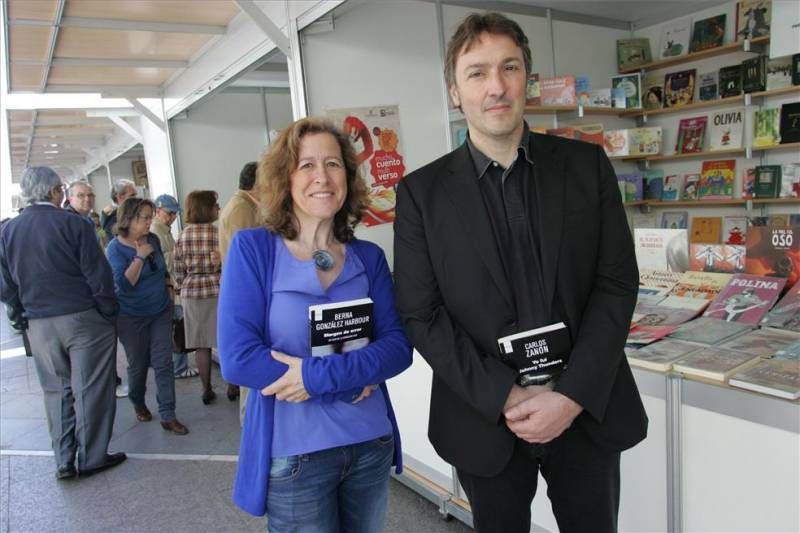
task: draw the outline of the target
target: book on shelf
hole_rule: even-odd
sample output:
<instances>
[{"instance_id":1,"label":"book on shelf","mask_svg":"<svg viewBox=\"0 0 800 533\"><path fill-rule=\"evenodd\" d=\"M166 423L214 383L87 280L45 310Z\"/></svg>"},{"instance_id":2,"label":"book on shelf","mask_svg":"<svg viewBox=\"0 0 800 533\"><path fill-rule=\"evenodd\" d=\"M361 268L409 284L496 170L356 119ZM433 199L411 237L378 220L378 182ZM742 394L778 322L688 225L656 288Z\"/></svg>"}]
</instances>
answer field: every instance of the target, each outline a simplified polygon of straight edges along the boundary
<instances>
[{"instance_id":1,"label":"book on shelf","mask_svg":"<svg viewBox=\"0 0 800 533\"><path fill-rule=\"evenodd\" d=\"M800 102L787 103L782 105L780 113L779 125L779 130L780 142L783 144L800 142Z\"/></svg>"},{"instance_id":2,"label":"book on shelf","mask_svg":"<svg viewBox=\"0 0 800 533\"><path fill-rule=\"evenodd\" d=\"M758 37L766 36L770 34L771 11L771 0L742 0L737 3L736 30L736 40L752 39Z\"/></svg>"},{"instance_id":3,"label":"book on shelf","mask_svg":"<svg viewBox=\"0 0 800 533\"><path fill-rule=\"evenodd\" d=\"M693 217L692 220L690 234L690 244L699 244L703 243L714 244L719 243L721 238L722 222L721 217Z\"/></svg>"},{"instance_id":4,"label":"book on shelf","mask_svg":"<svg viewBox=\"0 0 800 533\"><path fill-rule=\"evenodd\" d=\"M758 276L773 276L784 279L789 287L793 286L800 278L800 226L753 226L748 229L746 260L746 272Z\"/></svg>"},{"instance_id":5,"label":"book on shelf","mask_svg":"<svg viewBox=\"0 0 800 533\"><path fill-rule=\"evenodd\" d=\"M730 280L733 274L705 272L688 270L682 274L680 279L670 291L669 296L700 299L709 301L713 300L726 285Z\"/></svg>"},{"instance_id":6,"label":"book on shelf","mask_svg":"<svg viewBox=\"0 0 800 533\"><path fill-rule=\"evenodd\" d=\"M672 58L678 56L688 54L691 28L691 18L685 18L666 23L662 28L659 49L657 56L660 59Z\"/></svg>"},{"instance_id":7,"label":"book on shelf","mask_svg":"<svg viewBox=\"0 0 800 533\"><path fill-rule=\"evenodd\" d=\"M755 168L755 179L753 191L754 198L776 198L780 190L781 174L782 169L780 165L760 165Z\"/></svg>"},{"instance_id":8,"label":"book on shelf","mask_svg":"<svg viewBox=\"0 0 800 533\"><path fill-rule=\"evenodd\" d=\"M546 133L549 135L556 136L569 139L575 139L575 132L574 128L570 127L560 127L558 128L553 128L547 129Z\"/></svg>"},{"instance_id":9,"label":"book on shelf","mask_svg":"<svg viewBox=\"0 0 800 533\"><path fill-rule=\"evenodd\" d=\"M711 303L703 316L731 322L740 322L754 325L758 324L777 300L786 282L784 278L750 275L752 274L734 274L728 283Z\"/></svg>"},{"instance_id":10,"label":"book on shelf","mask_svg":"<svg viewBox=\"0 0 800 533\"><path fill-rule=\"evenodd\" d=\"M708 118L706 115L701 117L697 117L681 119L679 123L679 128L675 152L679 154L697 153L703 151L703 143L706 125Z\"/></svg>"},{"instance_id":11,"label":"book on shelf","mask_svg":"<svg viewBox=\"0 0 800 533\"><path fill-rule=\"evenodd\" d=\"M702 200L728 200L733 199L736 179L736 159L731 159L727 160L723 160L703 161L698 190L698 197Z\"/></svg>"},{"instance_id":12,"label":"book on shelf","mask_svg":"<svg viewBox=\"0 0 800 533\"><path fill-rule=\"evenodd\" d=\"M741 245L745 244L746 240L748 221L748 217L746 216L732 215L723 217L723 227L722 238L724 244L733 245Z\"/></svg>"},{"instance_id":13,"label":"book on shelf","mask_svg":"<svg viewBox=\"0 0 800 533\"><path fill-rule=\"evenodd\" d=\"M782 58L769 59L767 63L767 83L766 90L770 91L792 86L792 76L791 78L792 65L791 56L781 57Z\"/></svg>"},{"instance_id":14,"label":"book on shelf","mask_svg":"<svg viewBox=\"0 0 800 533\"><path fill-rule=\"evenodd\" d=\"M678 327L674 332L669 335L669 338L708 345L715 345L755 328L752 325L725 321L701 316Z\"/></svg>"},{"instance_id":15,"label":"book on shelf","mask_svg":"<svg viewBox=\"0 0 800 533\"><path fill-rule=\"evenodd\" d=\"M603 88L599 89L592 89L589 93L588 97L589 101L589 106L593 107L610 108L613 106L612 95L612 90L609 88Z\"/></svg>"},{"instance_id":16,"label":"book on shelf","mask_svg":"<svg viewBox=\"0 0 800 533\"><path fill-rule=\"evenodd\" d=\"M638 289L637 300L637 307L640 303L642 304L655 305L668 296L669 288L651 287L640 286Z\"/></svg>"},{"instance_id":17,"label":"book on shelf","mask_svg":"<svg viewBox=\"0 0 800 533\"><path fill-rule=\"evenodd\" d=\"M754 197L756 174L756 167L747 167L742 170L742 192L741 197L744 199L749 199Z\"/></svg>"},{"instance_id":18,"label":"book on shelf","mask_svg":"<svg viewBox=\"0 0 800 533\"><path fill-rule=\"evenodd\" d=\"M663 307L668 307L694 311L695 314L699 314L703 312L709 304L709 300L702 298L696 298L673 295L669 295L658 304Z\"/></svg>"},{"instance_id":19,"label":"book on shelf","mask_svg":"<svg viewBox=\"0 0 800 533\"><path fill-rule=\"evenodd\" d=\"M667 372L671 370L674 363L690 354L703 348L696 344L670 339L665 339L627 354L629 363L633 366L659 372Z\"/></svg>"},{"instance_id":20,"label":"book on shelf","mask_svg":"<svg viewBox=\"0 0 800 533\"><path fill-rule=\"evenodd\" d=\"M800 360L773 358L774 359L763 360L751 367L736 373L730 377L729 384L736 387L790 400L797 400L800 396Z\"/></svg>"},{"instance_id":21,"label":"book on shelf","mask_svg":"<svg viewBox=\"0 0 800 533\"><path fill-rule=\"evenodd\" d=\"M624 201L627 202L643 200L643 181L641 173L633 173L631 174L619 174L617 177L619 182L624 183Z\"/></svg>"},{"instance_id":22,"label":"book on shelf","mask_svg":"<svg viewBox=\"0 0 800 533\"><path fill-rule=\"evenodd\" d=\"M742 90L746 93L760 92L766 90L767 80L767 57L760 54L759 56L744 60L742 63Z\"/></svg>"},{"instance_id":23,"label":"book on shelf","mask_svg":"<svg viewBox=\"0 0 800 533\"><path fill-rule=\"evenodd\" d=\"M661 226L662 229L669 229L673 230L680 229L688 229L688 211L666 211L662 213Z\"/></svg>"},{"instance_id":24,"label":"book on shelf","mask_svg":"<svg viewBox=\"0 0 800 533\"><path fill-rule=\"evenodd\" d=\"M611 77L612 90L621 88L625 93L625 109L642 108L641 73L634 73L632 74L624 74Z\"/></svg>"},{"instance_id":25,"label":"book on shelf","mask_svg":"<svg viewBox=\"0 0 800 533\"><path fill-rule=\"evenodd\" d=\"M627 105L627 100L626 89L622 85L617 87L611 87L611 99L613 107L619 109L625 109Z\"/></svg>"},{"instance_id":26,"label":"book on shelf","mask_svg":"<svg viewBox=\"0 0 800 533\"><path fill-rule=\"evenodd\" d=\"M456 131L456 146L460 146L465 143L467 138L468 132L468 128L464 127L465 128L458 128Z\"/></svg>"},{"instance_id":27,"label":"book on shelf","mask_svg":"<svg viewBox=\"0 0 800 533\"><path fill-rule=\"evenodd\" d=\"M567 367L571 348L571 341L567 327L563 322L542 327L503 337L497 340L500 349L501 357L505 363L519 372L516 382L519 386L540 385L546 383L556 377Z\"/></svg>"},{"instance_id":28,"label":"book on shelf","mask_svg":"<svg viewBox=\"0 0 800 533\"><path fill-rule=\"evenodd\" d=\"M729 110L716 112L709 117L709 151L731 149L738 149L742 148L743 142L744 108L738 108Z\"/></svg>"},{"instance_id":29,"label":"book on shelf","mask_svg":"<svg viewBox=\"0 0 800 533\"><path fill-rule=\"evenodd\" d=\"M716 273L727 273L731 274L745 271L745 256L746 250L745 245L696 243L690 245L690 252L689 269L692 271L698 271Z\"/></svg>"},{"instance_id":30,"label":"book on shelf","mask_svg":"<svg viewBox=\"0 0 800 533\"><path fill-rule=\"evenodd\" d=\"M535 106L541 106L541 96L540 77L539 73L532 73L528 75L526 90L526 105Z\"/></svg>"},{"instance_id":31,"label":"book on shelf","mask_svg":"<svg viewBox=\"0 0 800 533\"><path fill-rule=\"evenodd\" d=\"M644 267L639 267L639 289L645 288L648 289L656 289L660 291L664 291L664 297L676 285L682 274L680 271L671 271L664 269L655 269Z\"/></svg>"},{"instance_id":32,"label":"book on shelf","mask_svg":"<svg viewBox=\"0 0 800 533\"><path fill-rule=\"evenodd\" d=\"M664 186L661 201L676 201L682 198L683 191L683 175L674 174L672 175L667 175L664 180Z\"/></svg>"},{"instance_id":33,"label":"book on shelf","mask_svg":"<svg viewBox=\"0 0 800 533\"><path fill-rule=\"evenodd\" d=\"M800 282L797 282L788 290L762 320L760 325L764 327L779 328L797 332L800 332Z\"/></svg>"},{"instance_id":34,"label":"book on shelf","mask_svg":"<svg viewBox=\"0 0 800 533\"><path fill-rule=\"evenodd\" d=\"M373 337L374 320L373 313L373 301L369 298L358 299L326 304L308 306L310 345L312 356L322 356L351 351L366 346Z\"/></svg>"},{"instance_id":35,"label":"book on shelf","mask_svg":"<svg viewBox=\"0 0 800 533\"><path fill-rule=\"evenodd\" d=\"M682 177L683 189L681 197L681 200L686 201L693 201L699 199L699 188L701 176L700 174L687 174Z\"/></svg>"},{"instance_id":36,"label":"book on shelf","mask_svg":"<svg viewBox=\"0 0 800 533\"><path fill-rule=\"evenodd\" d=\"M698 87L698 99L701 101L707 101L716 100L718 97L718 79L719 75L718 70L714 72L702 73L698 75L697 83Z\"/></svg>"},{"instance_id":37,"label":"book on shelf","mask_svg":"<svg viewBox=\"0 0 800 533\"><path fill-rule=\"evenodd\" d=\"M773 357L777 359L787 359L800 360L800 340L792 343L786 347L780 350L776 351Z\"/></svg>"},{"instance_id":38,"label":"book on shelf","mask_svg":"<svg viewBox=\"0 0 800 533\"><path fill-rule=\"evenodd\" d=\"M662 229L634 228L634 236L635 252L638 266L640 270L656 271L685 272L688 266L688 238L686 229ZM640 285L643 280L640 274Z\"/></svg>"},{"instance_id":39,"label":"book on shelf","mask_svg":"<svg viewBox=\"0 0 800 533\"><path fill-rule=\"evenodd\" d=\"M617 52L618 70L622 71L631 69L643 64L650 63L652 60L651 48L649 39L645 38L632 38L630 39L621 39L617 40Z\"/></svg>"},{"instance_id":40,"label":"book on shelf","mask_svg":"<svg viewBox=\"0 0 800 533\"><path fill-rule=\"evenodd\" d=\"M759 148L762 147L774 146L780 143L780 108L767 108L754 111L753 116L753 147Z\"/></svg>"},{"instance_id":41,"label":"book on shelf","mask_svg":"<svg viewBox=\"0 0 800 533\"><path fill-rule=\"evenodd\" d=\"M644 200L661 200L663 191L664 174L662 169L646 169L641 172L643 181L644 191Z\"/></svg>"},{"instance_id":42,"label":"book on shelf","mask_svg":"<svg viewBox=\"0 0 800 533\"><path fill-rule=\"evenodd\" d=\"M629 135L629 129L619 129L617 130L612 130L604 131L604 140L603 144L605 152L610 157L630 156Z\"/></svg>"},{"instance_id":43,"label":"book on shelf","mask_svg":"<svg viewBox=\"0 0 800 533\"><path fill-rule=\"evenodd\" d=\"M720 98L726 98L740 95L742 91L742 71L741 64L738 64L719 68L719 94Z\"/></svg>"},{"instance_id":44,"label":"book on shelf","mask_svg":"<svg viewBox=\"0 0 800 533\"><path fill-rule=\"evenodd\" d=\"M633 213L630 218L630 226L632 230L636 228L657 228L656 216L651 213Z\"/></svg>"},{"instance_id":45,"label":"book on shelf","mask_svg":"<svg viewBox=\"0 0 800 533\"><path fill-rule=\"evenodd\" d=\"M772 357L775 352L781 349L785 348L793 342L800 340L800 334L788 331L784 331L777 329L768 328L764 329L756 329L722 343L719 347L723 348L748 353L763 358L767 358Z\"/></svg>"},{"instance_id":46,"label":"book on shelf","mask_svg":"<svg viewBox=\"0 0 800 533\"><path fill-rule=\"evenodd\" d=\"M671 333L676 329L676 326L644 326L634 325L629 331L626 341L626 345L638 345L642 346L651 344L665 337Z\"/></svg>"},{"instance_id":47,"label":"book on shelf","mask_svg":"<svg viewBox=\"0 0 800 533\"><path fill-rule=\"evenodd\" d=\"M753 216L749 218L749 227L785 228L794 225L790 221L792 215L784 214L774 214L767 216Z\"/></svg>"},{"instance_id":48,"label":"book on shelf","mask_svg":"<svg viewBox=\"0 0 800 533\"><path fill-rule=\"evenodd\" d=\"M697 314L694 310L668 307L637 300L636 308L634 312L635 318L632 323L639 327L650 326L676 326L692 320Z\"/></svg>"},{"instance_id":49,"label":"book on shelf","mask_svg":"<svg viewBox=\"0 0 800 533\"><path fill-rule=\"evenodd\" d=\"M655 110L663 108L664 92L664 75L659 75L647 74L643 83L643 99L642 103L644 108L650 110Z\"/></svg>"},{"instance_id":50,"label":"book on shelf","mask_svg":"<svg viewBox=\"0 0 800 533\"><path fill-rule=\"evenodd\" d=\"M800 85L800 53L791 55L792 65L792 85Z\"/></svg>"},{"instance_id":51,"label":"book on shelf","mask_svg":"<svg viewBox=\"0 0 800 533\"><path fill-rule=\"evenodd\" d=\"M696 73L696 69L690 69L666 74L664 84L664 108L678 107L692 103L694 94L694 89Z\"/></svg>"},{"instance_id":52,"label":"book on shelf","mask_svg":"<svg viewBox=\"0 0 800 533\"><path fill-rule=\"evenodd\" d=\"M574 76L569 75L565 76L541 78L540 83L541 106L565 106L576 105L575 80Z\"/></svg>"},{"instance_id":53,"label":"book on shelf","mask_svg":"<svg viewBox=\"0 0 800 533\"><path fill-rule=\"evenodd\" d=\"M796 198L800 197L800 163L785 163L781 165L781 182L779 194L779 198Z\"/></svg>"},{"instance_id":54,"label":"book on shelf","mask_svg":"<svg viewBox=\"0 0 800 533\"><path fill-rule=\"evenodd\" d=\"M572 126L574 129L575 139L585 142L596 144L600 146L604 146L604 135L603 124L599 123L594 124L581 124Z\"/></svg>"},{"instance_id":55,"label":"book on shelf","mask_svg":"<svg viewBox=\"0 0 800 533\"><path fill-rule=\"evenodd\" d=\"M690 53L697 52L718 47L722 45L725 32L726 14L722 14L699 20L694 22L690 46Z\"/></svg>"},{"instance_id":56,"label":"book on shelf","mask_svg":"<svg viewBox=\"0 0 800 533\"><path fill-rule=\"evenodd\" d=\"M690 354L673 365L673 370L691 376L724 382L734 374L752 366L759 362L760 358L745 353L714 347L707 347Z\"/></svg>"},{"instance_id":57,"label":"book on shelf","mask_svg":"<svg viewBox=\"0 0 800 533\"><path fill-rule=\"evenodd\" d=\"M657 155L661 153L662 143L662 128L659 126L655 127L642 127L630 129L628 135L629 151L630 155Z\"/></svg>"}]
</instances>

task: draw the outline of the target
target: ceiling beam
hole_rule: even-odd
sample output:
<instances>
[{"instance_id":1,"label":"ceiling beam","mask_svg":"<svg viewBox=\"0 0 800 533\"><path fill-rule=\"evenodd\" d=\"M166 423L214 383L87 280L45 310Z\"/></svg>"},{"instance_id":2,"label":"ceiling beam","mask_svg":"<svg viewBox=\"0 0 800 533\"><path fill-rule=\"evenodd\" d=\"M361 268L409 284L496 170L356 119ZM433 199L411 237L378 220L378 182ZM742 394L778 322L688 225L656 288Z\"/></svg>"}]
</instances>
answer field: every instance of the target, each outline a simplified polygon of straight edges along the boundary
<instances>
[{"instance_id":1,"label":"ceiling beam","mask_svg":"<svg viewBox=\"0 0 800 533\"><path fill-rule=\"evenodd\" d=\"M102 125L107 124L103 119L99 118L75 117L53 118L44 118L38 115L35 127L48 126L57 126L80 125ZM29 125L29 121L11 121L11 127L20 127Z\"/></svg>"},{"instance_id":2,"label":"ceiling beam","mask_svg":"<svg viewBox=\"0 0 800 533\"><path fill-rule=\"evenodd\" d=\"M46 88L48 93L101 93L102 97L107 98L125 98L129 97L140 98L160 98L162 90L160 86L134 85L103 85L63 84L61 85L50 85Z\"/></svg>"},{"instance_id":3,"label":"ceiling beam","mask_svg":"<svg viewBox=\"0 0 800 533\"><path fill-rule=\"evenodd\" d=\"M62 17L59 26L66 27L129 31L142 31L218 35L225 35L228 27L224 26L150 21L137 21L117 19L110 19L75 17ZM53 22L29 19L16 19L8 22L13 25L40 26L52 26Z\"/></svg>"},{"instance_id":4,"label":"ceiling beam","mask_svg":"<svg viewBox=\"0 0 800 533\"><path fill-rule=\"evenodd\" d=\"M162 68L166 69L185 68L189 65L189 61L177 60L141 59L74 58L73 58L53 58L51 62L52 66L104 67L139 68ZM13 60L14 65L38 65L45 64L46 60L36 60L26 59L24 60Z\"/></svg>"},{"instance_id":5,"label":"ceiling beam","mask_svg":"<svg viewBox=\"0 0 800 533\"><path fill-rule=\"evenodd\" d=\"M251 0L234 0L238 8L248 16L286 56L291 58L289 39L255 3Z\"/></svg>"},{"instance_id":6,"label":"ceiling beam","mask_svg":"<svg viewBox=\"0 0 800 533\"><path fill-rule=\"evenodd\" d=\"M165 132L166 131L164 121L160 119L147 107L141 103L138 99L132 98L127 98L128 102L149 120L161 130Z\"/></svg>"},{"instance_id":7,"label":"ceiling beam","mask_svg":"<svg viewBox=\"0 0 800 533\"><path fill-rule=\"evenodd\" d=\"M140 116L140 112L133 108L109 108L105 109L92 109L85 112L87 117L106 117L114 115L115 116Z\"/></svg>"},{"instance_id":8,"label":"ceiling beam","mask_svg":"<svg viewBox=\"0 0 800 533\"><path fill-rule=\"evenodd\" d=\"M140 143L144 142L143 141L141 135L133 126L126 122L124 118L115 116L109 116L108 119L110 120L129 135L135 140Z\"/></svg>"}]
</instances>

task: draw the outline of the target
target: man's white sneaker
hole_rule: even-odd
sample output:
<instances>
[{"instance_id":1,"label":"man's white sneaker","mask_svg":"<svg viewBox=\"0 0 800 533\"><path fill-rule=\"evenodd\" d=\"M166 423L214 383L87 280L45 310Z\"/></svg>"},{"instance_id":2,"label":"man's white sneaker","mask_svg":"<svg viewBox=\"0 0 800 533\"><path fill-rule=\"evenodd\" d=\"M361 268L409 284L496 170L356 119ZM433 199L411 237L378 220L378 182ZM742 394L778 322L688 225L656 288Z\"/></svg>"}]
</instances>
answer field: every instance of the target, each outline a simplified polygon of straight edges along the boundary
<instances>
[{"instance_id":1,"label":"man's white sneaker","mask_svg":"<svg viewBox=\"0 0 800 533\"><path fill-rule=\"evenodd\" d=\"M116 386L116 389L115 394L116 398L123 398L127 397L129 393L129 387L123 384L119 384L121 385Z\"/></svg>"}]
</instances>

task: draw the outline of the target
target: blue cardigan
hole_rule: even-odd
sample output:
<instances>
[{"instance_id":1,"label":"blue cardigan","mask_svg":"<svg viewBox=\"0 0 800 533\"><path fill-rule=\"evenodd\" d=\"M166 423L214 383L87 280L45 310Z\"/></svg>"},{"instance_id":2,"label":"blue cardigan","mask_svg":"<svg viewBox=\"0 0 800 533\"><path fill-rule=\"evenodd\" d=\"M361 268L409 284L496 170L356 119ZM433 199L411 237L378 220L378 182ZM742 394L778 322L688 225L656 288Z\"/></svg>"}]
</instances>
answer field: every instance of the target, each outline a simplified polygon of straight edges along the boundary
<instances>
[{"instance_id":1,"label":"blue cardigan","mask_svg":"<svg viewBox=\"0 0 800 533\"><path fill-rule=\"evenodd\" d=\"M277 235L263 228L237 231L225 259L218 304L217 338L222 374L226 381L254 389L247 399L236 478L233 490L233 502L246 512L258 516L265 515L270 471L274 408L274 396L263 396L259 391L281 377L289 367L271 358L270 350L269 317L274 252ZM374 302L375 320L374 341L364 348L333 357L303 359L302 372L304 384L309 395L327 401L351 397L352 390L371 384L379 384L383 392L395 439L393 463L398 474L402 471L402 457L398 427L384 381L398 374L411 365L412 349L395 308L392 279L383 251L376 244L355 239L348 244L364 264L370 285L369 296Z\"/></svg>"}]
</instances>

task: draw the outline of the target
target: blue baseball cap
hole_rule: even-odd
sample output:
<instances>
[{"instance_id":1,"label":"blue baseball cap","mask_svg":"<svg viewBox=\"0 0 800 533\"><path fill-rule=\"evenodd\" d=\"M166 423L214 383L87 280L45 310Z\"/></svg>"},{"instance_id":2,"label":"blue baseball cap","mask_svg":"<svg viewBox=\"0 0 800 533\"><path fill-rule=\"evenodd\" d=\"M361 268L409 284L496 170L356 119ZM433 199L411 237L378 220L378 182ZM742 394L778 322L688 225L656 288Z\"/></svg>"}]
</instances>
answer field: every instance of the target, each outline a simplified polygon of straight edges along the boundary
<instances>
[{"instance_id":1,"label":"blue baseball cap","mask_svg":"<svg viewBox=\"0 0 800 533\"><path fill-rule=\"evenodd\" d=\"M157 208L161 208L174 213L180 213L181 209L177 200L171 195L164 194L159 196L155 199L155 204Z\"/></svg>"}]
</instances>

